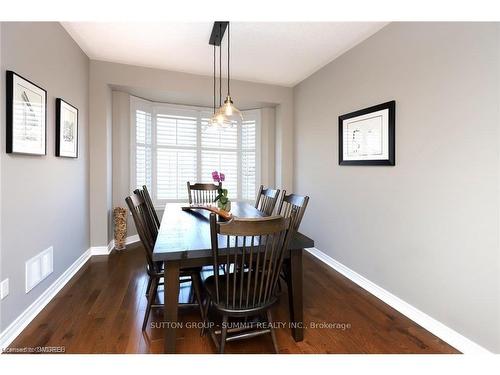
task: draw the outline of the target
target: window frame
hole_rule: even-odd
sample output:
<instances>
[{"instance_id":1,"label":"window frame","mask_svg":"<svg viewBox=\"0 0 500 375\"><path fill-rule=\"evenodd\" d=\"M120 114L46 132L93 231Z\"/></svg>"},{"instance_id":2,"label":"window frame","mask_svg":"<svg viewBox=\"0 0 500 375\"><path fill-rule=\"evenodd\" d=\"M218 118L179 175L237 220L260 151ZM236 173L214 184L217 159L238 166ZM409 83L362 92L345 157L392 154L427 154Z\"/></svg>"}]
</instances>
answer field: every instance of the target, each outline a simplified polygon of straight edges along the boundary
<instances>
[{"instance_id":1,"label":"window frame","mask_svg":"<svg viewBox=\"0 0 500 375\"><path fill-rule=\"evenodd\" d=\"M166 103L154 102L130 95L130 158L129 162L130 176L129 183L131 192L136 189L136 110L144 111L151 114L151 143L152 156L151 165L152 174L151 177L151 198L156 209L164 209L165 204L176 202L187 202L187 188L185 199L166 199L158 200L157 195L157 153L158 149L195 150L197 155L196 160L196 170L197 182L212 182L210 181L201 181L202 167L202 161L201 157L202 151L222 151L218 148L206 147L202 147L202 118L210 117L214 109L207 107L191 106ZM197 125L196 136L197 134L196 146L166 146L157 144L157 114L164 114L196 117ZM254 109L250 110L242 111L245 120L255 120L255 185L256 191L260 185L261 175L261 124L262 116L261 109ZM241 124L238 124L236 153L237 157L237 197L232 201L239 201L254 202L250 199L243 199L242 194L242 154L243 150Z\"/></svg>"}]
</instances>

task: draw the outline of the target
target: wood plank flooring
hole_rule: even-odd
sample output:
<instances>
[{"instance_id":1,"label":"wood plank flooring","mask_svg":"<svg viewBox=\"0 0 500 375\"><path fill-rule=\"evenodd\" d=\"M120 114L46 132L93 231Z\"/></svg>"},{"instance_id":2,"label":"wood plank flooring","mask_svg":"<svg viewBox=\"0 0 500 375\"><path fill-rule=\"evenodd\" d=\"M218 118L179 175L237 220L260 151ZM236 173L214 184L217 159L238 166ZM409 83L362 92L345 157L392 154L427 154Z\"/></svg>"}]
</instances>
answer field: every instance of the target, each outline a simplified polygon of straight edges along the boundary
<instances>
[{"instance_id":1,"label":"wood plank flooring","mask_svg":"<svg viewBox=\"0 0 500 375\"><path fill-rule=\"evenodd\" d=\"M130 245L126 251L113 253L109 256L94 256L87 263L15 340L9 347L65 346L65 353L161 353L163 349L163 328L155 328L154 322L162 322L162 309L153 309L147 331L143 334L141 327L146 303L145 292L147 280L144 269L146 265L140 245ZM277 335L280 353L459 353L455 349L436 337L324 264L306 252L304 258L304 315L306 327L304 341L298 343L293 340L288 327L278 328ZM197 310L180 309L179 315L184 327L178 329L177 353L216 353L209 336L201 337L199 328L188 328L187 325L200 321ZM273 353L271 338L267 335L249 340L227 343L226 353ZM274 321L288 322L287 294L285 289L274 311ZM326 323L339 323L335 328L312 328L311 323L319 325ZM181 298L187 299L190 291L188 286L181 290Z\"/></svg>"}]
</instances>

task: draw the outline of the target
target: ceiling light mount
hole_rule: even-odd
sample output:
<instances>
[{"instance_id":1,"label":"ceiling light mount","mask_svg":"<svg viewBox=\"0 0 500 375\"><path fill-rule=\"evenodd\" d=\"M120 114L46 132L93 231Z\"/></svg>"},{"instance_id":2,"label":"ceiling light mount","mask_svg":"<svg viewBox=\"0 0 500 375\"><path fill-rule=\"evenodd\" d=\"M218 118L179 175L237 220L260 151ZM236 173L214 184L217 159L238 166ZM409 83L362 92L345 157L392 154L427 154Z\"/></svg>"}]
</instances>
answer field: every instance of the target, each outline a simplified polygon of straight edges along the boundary
<instances>
[{"instance_id":1,"label":"ceiling light mount","mask_svg":"<svg viewBox=\"0 0 500 375\"><path fill-rule=\"evenodd\" d=\"M213 26L209 41L209 44L212 45L216 46L220 46L226 30L230 22L226 21L216 21Z\"/></svg>"}]
</instances>

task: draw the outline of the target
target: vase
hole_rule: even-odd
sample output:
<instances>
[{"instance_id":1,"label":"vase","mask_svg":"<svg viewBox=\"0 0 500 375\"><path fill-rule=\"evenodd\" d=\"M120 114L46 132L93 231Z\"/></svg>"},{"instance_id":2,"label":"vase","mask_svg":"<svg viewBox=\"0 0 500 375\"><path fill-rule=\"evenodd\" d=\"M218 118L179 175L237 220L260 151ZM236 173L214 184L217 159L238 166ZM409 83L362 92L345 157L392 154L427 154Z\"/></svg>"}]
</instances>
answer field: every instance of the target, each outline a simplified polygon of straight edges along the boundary
<instances>
[{"instance_id":1,"label":"vase","mask_svg":"<svg viewBox=\"0 0 500 375\"><path fill-rule=\"evenodd\" d=\"M222 202L218 201L218 208L224 211L229 212L231 208L231 201L229 200L225 203L220 203Z\"/></svg>"},{"instance_id":2,"label":"vase","mask_svg":"<svg viewBox=\"0 0 500 375\"><path fill-rule=\"evenodd\" d=\"M117 207L113 210L114 228L114 244L115 244L114 248L117 250L125 250L125 244L127 232L127 210L121 207Z\"/></svg>"}]
</instances>

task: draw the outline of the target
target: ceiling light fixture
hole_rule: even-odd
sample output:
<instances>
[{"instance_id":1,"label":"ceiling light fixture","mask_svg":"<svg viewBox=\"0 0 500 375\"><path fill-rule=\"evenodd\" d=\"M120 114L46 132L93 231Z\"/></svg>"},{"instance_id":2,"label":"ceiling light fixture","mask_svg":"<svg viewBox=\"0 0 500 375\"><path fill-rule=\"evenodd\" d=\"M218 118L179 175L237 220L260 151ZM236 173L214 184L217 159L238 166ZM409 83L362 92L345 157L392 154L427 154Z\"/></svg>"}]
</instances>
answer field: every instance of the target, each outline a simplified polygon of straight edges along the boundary
<instances>
[{"instance_id":1,"label":"ceiling light fixture","mask_svg":"<svg viewBox=\"0 0 500 375\"><path fill-rule=\"evenodd\" d=\"M213 106L214 112L209 122L210 126L215 126L221 129L233 126L243 119L241 112L234 106L233 101L230 95L230 47L229 22L215 22L212 31L210 38L209 43L214 46L214 58L213 62L214 78L213 82L214 94ZM228 80L227 95L223 106L222 103L222 51L221 47L222 41L226 28L228 29ZM218 110L215 110L216 96L216 46L219 46L219 106Z\"/></svg>"},{"instance_id":2,"label":"ceiling light fixture","mask_svg":"<svg viewBox=\"0 0 500 375\"><path fill-rule=\"evenodd\" d=\"M226 117L226 119L232 123L242 121L243 117L240 111L234 106L233 101L230 95L230 26L229 21L227 26L228 32L228 36L227 43L228 51L227 56L228 62L227 91L227 95L224 104L221 108L223 113Z\"/></svg>"}]
</instances>

